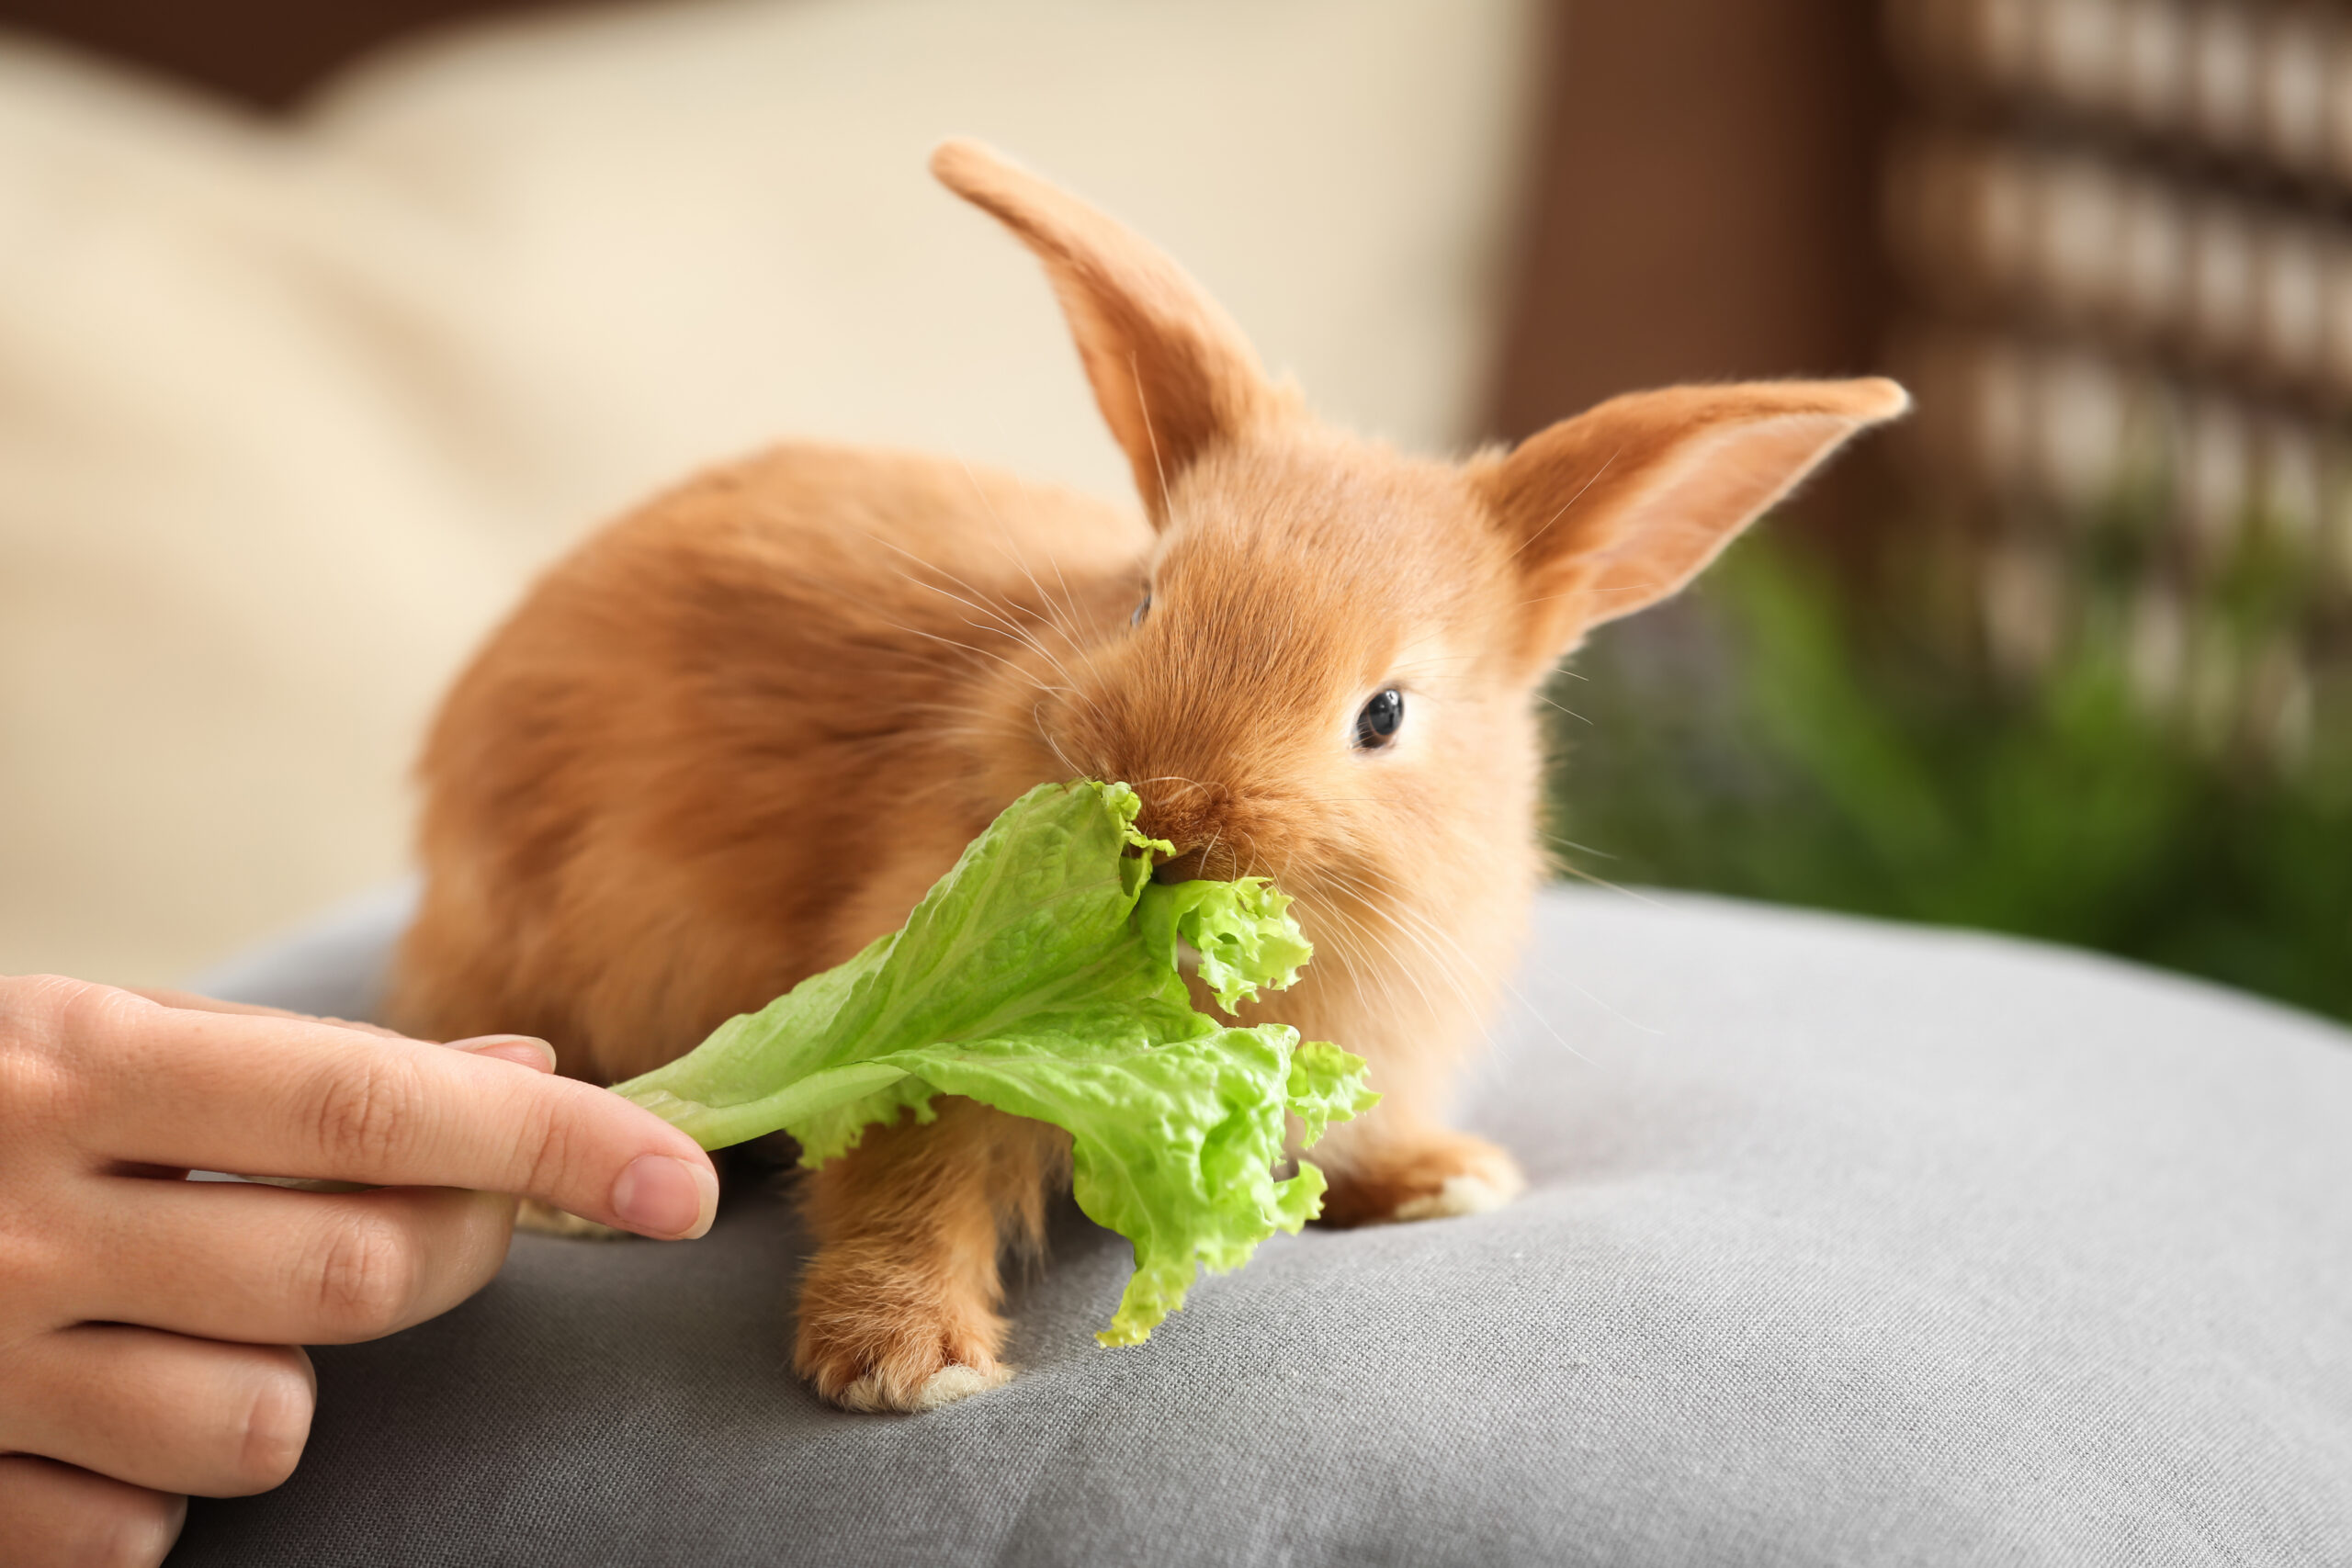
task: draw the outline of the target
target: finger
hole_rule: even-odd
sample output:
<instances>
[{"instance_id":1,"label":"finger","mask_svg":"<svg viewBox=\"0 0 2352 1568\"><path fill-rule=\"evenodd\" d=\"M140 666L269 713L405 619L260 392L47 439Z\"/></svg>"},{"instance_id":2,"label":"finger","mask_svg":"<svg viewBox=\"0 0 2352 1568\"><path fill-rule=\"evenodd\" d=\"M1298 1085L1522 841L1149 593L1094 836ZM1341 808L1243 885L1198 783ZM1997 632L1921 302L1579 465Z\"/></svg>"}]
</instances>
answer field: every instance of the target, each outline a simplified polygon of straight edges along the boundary
<instances>
[{"instance_id":1,"label":"finger","mask_svg":"<svg viewBox=\"0 0 2352 1568\"><path fill-rule=\"evenodd\" d=\"M126 1325L85 1325L36 1337L8 1351L4 1372L12 1397L0 1411L0 1449L38 1455L156 1491L214 1496L243 1495L273 1488L289 1476L307 1439L315 1401L315 1379L307 1357L298 1348L225 1344Z\"/></svg>"},{"instance_id":2,"label":"finger","mask_svg":"<svg viewBox=\"0 0 2352 1568\"><path fill-rule=\"evenodd\" d=\"M140 1487L34 1456L0 1457L0 1564L74 1565L77 1568L150 1568L163 1562L179 1534L185 1519L187 1498Z\"/></svg>"},{"instance_id":3,"label":"finger","mask_svg":"<svg viewBox=\"0 0 2352 1568\"><path fill-rule=\"evenodd\" d=\"M397 1032L371 1022L301 1013L259 1004L230 1001L171 988L131 987L121 988L168 1008L228 1014L303 1020L388 1038L407 1038ZM551 1073L556 1067L556 1054L551 1044L539 1037L513 1033L501 1033L448 1042L449 1047L496 1057Z\"/></svg>"},{"instance_id":4,"label":"finger","mask_svg":"<svg viewBox=\"0 0 2352 1568\"><path fill-rule=\"evenodd\" d=\"M301 1019L381 1036L399 1037L396 1032L370 1022L300 1013L261 1004L232 1001L167 987L126 987L121 988L166 1007L226 1014Z\"/></svg>"},{"instance_id":5,"label":"finger","mask_svg":"<svg viewBox=\"0 0 2352 1568\"><path fill-rule=\"evenodd\" d=\"M499 1194L445 1188L391 1188L331 1195L239 1183L163 1181L115 1176L77 1192L76 1233L89 1239L49 1289L63 1318L138 1325L207 1338L261 1344L345 1344L377 1338L441 1314L470 1296L494 1276L506 1255L514 1201Z\"/></svg>"},{"instance_id":6,"label":"finger","mask_svg":"<svg viewBox=\"0 0 2352 1568\"><path fill-rule=\"evenodd\" d=\"M87 1046L77 1056L100 1063L73 1121L86 1148L107 1157L149 1165L343 1179L388 1186L454 1186L527 1195L583 1217L652 1236L701 1235L715 1213L718 1182L707 1156L685 1134L615 1095L573 1080L515 1070L511 1063L398 1038L376 1038L303 1021L165 1009L110 988L85 987L67 1001L56 1030Z\"/></svg>"},{"instance_id":7,"label":"finger","mask_svg":"<svg viewBox=\"0 0 2352 1568\"><path fill-rule=\"evenodd\" d=\"M554 1046L540 1037L509 1033L474 1037L447 1043L446 1048L463 1051L474 1055L508 1061L545 1074L556 1072L558 1060Z\"/></svg>"}]
</instances>

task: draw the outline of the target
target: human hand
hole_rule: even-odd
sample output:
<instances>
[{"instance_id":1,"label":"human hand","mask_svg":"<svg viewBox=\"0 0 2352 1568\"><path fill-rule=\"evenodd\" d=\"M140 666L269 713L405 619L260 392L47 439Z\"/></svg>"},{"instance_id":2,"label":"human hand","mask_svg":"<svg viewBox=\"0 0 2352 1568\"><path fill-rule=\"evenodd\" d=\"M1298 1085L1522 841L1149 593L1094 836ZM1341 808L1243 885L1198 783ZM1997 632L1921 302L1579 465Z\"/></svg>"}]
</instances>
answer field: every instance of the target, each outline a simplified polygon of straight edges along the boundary
<instances>
[{"instance_id":1,"label":"human hand","mask_svg":"<svg viewBox=\"0 0 2352 1568\"><path fill-rule=\"evenodd\" d=\"M164 992L149 996L46 976L0 980L0 1563L158 1563L177 1536L187 1495L237 1495L273 1488L290 1474L309 1433L317 1384L302 1345L373 1339L448 1310L491 1279L506 1252L516 1193L608 1224L666 1239L700 1236L712 1222L718 1183L707 1156L685 1134L605 1090L555 1076L546 1044L512 1034L445 1045ZM378 1190L331 1193L182 1179L190 1168L364 1182Z\"/></svg>"}]
</instances>

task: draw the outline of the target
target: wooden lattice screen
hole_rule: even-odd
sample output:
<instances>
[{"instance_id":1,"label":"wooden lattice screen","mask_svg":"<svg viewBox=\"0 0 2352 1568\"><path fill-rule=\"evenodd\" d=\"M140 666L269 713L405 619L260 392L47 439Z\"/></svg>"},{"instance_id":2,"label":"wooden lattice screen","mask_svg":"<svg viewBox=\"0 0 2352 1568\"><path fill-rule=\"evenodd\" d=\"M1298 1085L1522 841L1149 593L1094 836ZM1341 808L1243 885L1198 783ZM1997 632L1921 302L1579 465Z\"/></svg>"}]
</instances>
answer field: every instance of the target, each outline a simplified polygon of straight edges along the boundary
<instances>
[{"instance_id":1,"label":"wooden lattice screen","mask_svg":"<svg viewBox=\"0 0 2352 1568\"><path fill-rule=\"evenodd\" d=\"M2343 604L2352 585L2352 14L2335 5L2171 0L1888 0L1885 40L1910 91L1887 152L1880 212L1902 288L1886 357L1920 394L1910 441L1935 493L1975 514L1984 629L1996 657L2029 670L2049 657L2080 582L2082 533L2133 517L2144 546L2132 554L2129 643L2134 679L2153 700L2194 709L2290 755L2309 742L2313 678L2343 654ZM2257 557L2273 581L2263 626L2239 626L2226 649L2199 636L2199 607Z\"/></svg>"}]
</instances>

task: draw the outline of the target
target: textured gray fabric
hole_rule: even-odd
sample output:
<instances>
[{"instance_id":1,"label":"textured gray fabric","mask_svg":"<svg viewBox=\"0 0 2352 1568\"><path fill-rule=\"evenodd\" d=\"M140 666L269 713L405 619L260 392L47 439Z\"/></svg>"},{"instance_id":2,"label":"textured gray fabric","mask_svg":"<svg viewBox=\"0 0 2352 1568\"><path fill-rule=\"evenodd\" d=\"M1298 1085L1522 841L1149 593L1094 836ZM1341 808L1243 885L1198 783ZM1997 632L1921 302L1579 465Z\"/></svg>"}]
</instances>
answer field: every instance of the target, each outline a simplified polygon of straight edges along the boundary
<instances>
[{"instance_id":1,"label":"textured gray fabric","mask_svg":"<svg viewBox=\"0 0 2352 1568\"><path fill-rule=\"evenodd\" d=\"M412 918L422 888L413 880L380 887L328 910L306 927L260 949L232 959L188 980L188 988L207 996L285 1008L314 1015L360 1020L372 1020L381 997L386 962L393 941Z\"/></svg>"},{"instance_id":2,"label":"textured gray fabric","mask_svg":"<svg viewBox=\"0 0 2352 1568\"><path fill-rule=\"evenodd\" d=\"M322 1402L310 1453L288 1487L255 1500L195 1505L178 1564L1062 1563L2086 1564L2352 1563L2352 1037L2305 1016L2073 953L1683 897L1647 900L1550 894L1495 1061L1466 1090L1465 1121L1521 1155L1534 1190L1496 1215L1274 1240L1136 1349L1095 1347L1125 1271L1122 1244L1065 1212L1047 1269L1015 1293L1017 1379L1003 1390L920 1417L851 1416L819 1407L786 1370L787 1289L800 1244L788 1212L764 1192L736 1196L710 1239L684 1247L519 1238L503 1276L459 1311L378 1345L319 1351Z\"/></svg>"}]
</instances>

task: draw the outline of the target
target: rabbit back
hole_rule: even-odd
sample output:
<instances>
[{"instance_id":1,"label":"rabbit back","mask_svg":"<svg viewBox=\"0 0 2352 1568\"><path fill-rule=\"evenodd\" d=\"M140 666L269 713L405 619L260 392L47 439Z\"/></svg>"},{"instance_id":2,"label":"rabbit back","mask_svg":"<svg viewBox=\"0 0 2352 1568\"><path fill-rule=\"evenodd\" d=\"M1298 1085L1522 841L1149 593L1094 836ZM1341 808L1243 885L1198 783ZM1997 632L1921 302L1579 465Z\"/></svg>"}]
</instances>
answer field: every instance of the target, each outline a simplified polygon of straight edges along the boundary
<instances>
[{"instance_id":1,"label":"rabbit back","mask_svg":"<svg viewBox=\"0 0 2352 1568\"><path fill-rule=\"evenodd\" d=\"M544 577L454 685L420 761L424 900L397 959L387 1011L400 1029L425 1039L516 1030L549 1039L566 1073L611 1082L672 1060L731 1014L752 1010L891 929L1001 805L1007 682L1035 681L1034 664L1127 615L1151 536L1136 515L1080 494L940 458L796 443L704 474L604 530Z\"/></svg>"}]
</instances>

